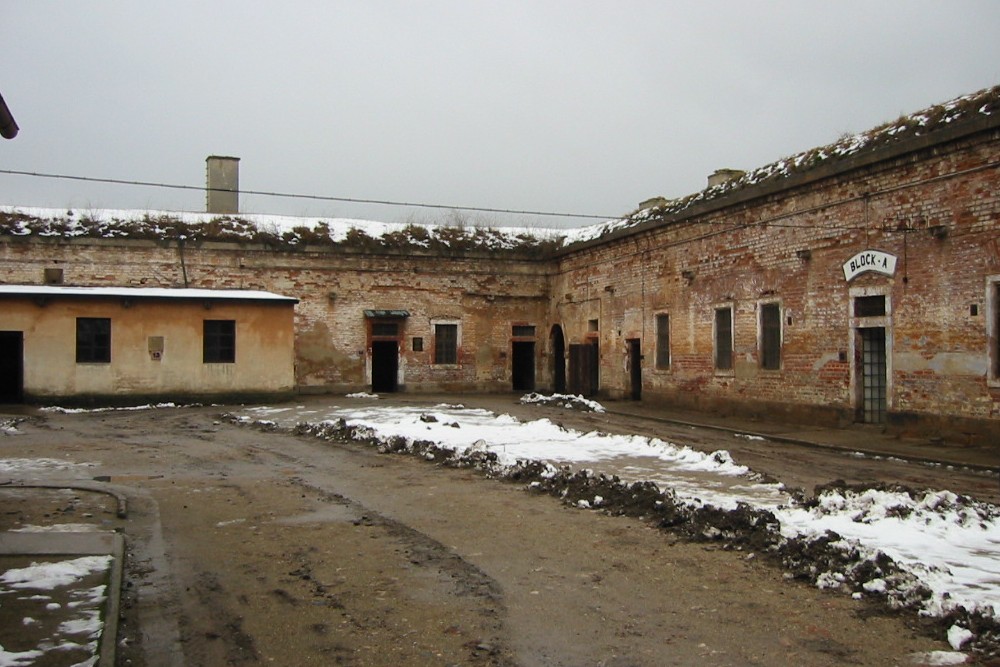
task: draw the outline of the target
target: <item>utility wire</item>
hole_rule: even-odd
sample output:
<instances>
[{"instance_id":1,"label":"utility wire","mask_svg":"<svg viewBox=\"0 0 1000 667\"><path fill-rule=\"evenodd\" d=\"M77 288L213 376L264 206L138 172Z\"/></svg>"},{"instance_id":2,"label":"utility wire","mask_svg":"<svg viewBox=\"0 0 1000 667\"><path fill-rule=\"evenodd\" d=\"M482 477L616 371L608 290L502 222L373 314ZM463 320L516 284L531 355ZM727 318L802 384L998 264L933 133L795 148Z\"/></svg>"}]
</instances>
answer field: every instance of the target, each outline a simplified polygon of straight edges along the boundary
<instances>
[{"instance_id":1,"label":"utility wire","mask_svg":"<svg viewBox=\"0 0 1000 667\"><path fill-rule=\"evenodd\" d=\"M247 190L238 190L239 194L299 199L422 208L539 216L607 220L621 219L622 215L603 215L567 213L465 206L457 206L411 202L302 194ZM233 192L231 189L219 188L106 178L0 169L0 173L44 178L113 184L141 186L182 190Z\"/></svg>"}]
</instances>

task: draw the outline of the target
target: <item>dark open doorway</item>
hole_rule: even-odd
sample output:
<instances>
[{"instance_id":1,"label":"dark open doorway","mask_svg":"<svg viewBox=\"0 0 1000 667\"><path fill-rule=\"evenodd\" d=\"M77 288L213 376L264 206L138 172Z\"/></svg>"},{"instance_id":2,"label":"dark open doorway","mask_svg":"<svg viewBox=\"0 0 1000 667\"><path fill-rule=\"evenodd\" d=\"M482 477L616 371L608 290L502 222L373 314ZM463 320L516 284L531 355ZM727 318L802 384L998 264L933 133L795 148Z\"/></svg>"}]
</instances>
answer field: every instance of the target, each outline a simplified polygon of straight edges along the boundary
<instances>
[{"instance_id":1,"label":"dark open doorway","mask_svg":"<svg viewBox=\"0 0 1000 667\"><path fill-rule=\"evenodd\" d=\"M514 391L534 391L535 387L535 342L515 341L512 344L512 387Z\"/></svg>"},{"instance_id":2,"label":"dark open doorway","mask_svg":"<svg viewBox=\"0 0 1000 667\"><path fill-rule=\"evenodd\" d=\"M23 333L19 331L0 331L0 403L20 403L23 399Z\"/></svg>"},{"instance_id":3,"label":"dark open doorway","mask_svg":"<svg viewBox=\"0 0 1000 667\"><path fill-rule=\"evenodd\" d=\"M552 360L552 383L554 393L566 393L566 375L565 342L561 326L557 324L552 327L550 336Z\"/></svg>"},{"instance_id":4,"label":"dark open doorway","mask_svg":"<svg viewBox=\"0 0 1000 667\"><path fill-rule=\"evenodd\" d=\"M399 345L397 340L374 340L372 344L372 392L377 393L389 393L397 391L398 383Z\"/></svg>"},{"instance_id":5,"label":"dark open doorway","mask_svg":"<svg viewBox=\"0 0 1000 667\"><path fill-rule=\"evenodd\" d=\"M628 351L628 358L630 381L630 396L632 400L640 400L642 387L642 374L641 363L642 359L641 348L641 343L639 339L627 339Z\"/></svg>"}]
</instances>

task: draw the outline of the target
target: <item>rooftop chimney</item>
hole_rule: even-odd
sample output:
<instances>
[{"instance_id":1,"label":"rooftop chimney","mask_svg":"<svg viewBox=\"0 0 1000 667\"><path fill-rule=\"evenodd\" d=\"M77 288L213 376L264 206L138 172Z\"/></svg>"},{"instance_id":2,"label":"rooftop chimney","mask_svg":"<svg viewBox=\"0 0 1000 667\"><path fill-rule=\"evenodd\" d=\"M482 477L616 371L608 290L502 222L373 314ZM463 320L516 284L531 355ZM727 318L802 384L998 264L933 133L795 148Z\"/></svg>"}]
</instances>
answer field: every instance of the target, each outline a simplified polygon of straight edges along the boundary
<instances>
[{"instance_id":1,"label":"rooftop chimney","mask_svg":"<svg viewBox=\"0 0 1000 667\"><path fill-rule=\"evenodd\" d=\"M19 128L1 94L0 97L0 136L7 139L13 139L18 135Z\"/></svg>"},{"instance_id":2,"label":"rooftop chimney","mask_svg":"<svg viewBox=\"0 0 1000 667\"><path fill-rule=\"evenodd\" d=\"M209 156L206 160L206 193L207 197L206 208L207 213L222 214L239 214L239 158L235 157L215 156Z\"/></svg>"},{"instance_id":3,"label":"rooftop chimney","mask_svg":"<svg viewBox=\"0 0 1000 667\"><path fill-rule=\"evenodd\" d=\"M710 188L724 184L737 179L745 175L745 171L734 169L718 169L708 177L708 187Z\"/></svg>"}]
</instances>

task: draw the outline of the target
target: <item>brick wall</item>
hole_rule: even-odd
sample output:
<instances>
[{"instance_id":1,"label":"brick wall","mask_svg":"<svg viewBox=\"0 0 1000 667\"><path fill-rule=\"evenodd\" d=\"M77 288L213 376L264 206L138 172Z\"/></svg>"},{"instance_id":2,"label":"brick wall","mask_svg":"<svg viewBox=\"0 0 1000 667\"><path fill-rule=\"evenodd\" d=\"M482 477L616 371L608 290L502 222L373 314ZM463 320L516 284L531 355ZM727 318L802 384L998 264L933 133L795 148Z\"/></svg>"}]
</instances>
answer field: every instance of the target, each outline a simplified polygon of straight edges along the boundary
<instances>
[{"instance_id":1,"label":"brick wall","mask_svg":"<svg viewBox=\"0 0 1000 667\"><path fill-rule=\"evenodd\" d=\"M601 392L613 396L629 395L629 372L625 357L627 339L641 338L643 397L679 405L841 422L856 420L859 401L857 328L867 323L851 316L852 297L861 294L885 294L890 312L881 322L889 335L888 422L909 427L930 420L953 431L997 433L1000 393L988 380L989 333L987 279L1000 273L997 238L1000 231L1000 139L995 132L839 172L788 189L727 205L724 201L655 222L636 233L563 253L554 283L550 318L561 324L568 342L582 342L588 334L588 319L600 318ZM766 303L779 303L781 315L781 365L779 370L762 370L759 349L760 306ZM841 265L854 254L870 247L898 256L895 276L866 273L847 283ZM714 312L719 307L733 308L733 368L721 371L714 368ZM654 368L657 313L670 317L670 368Z\"/></svg>"},{"instance_id":2,"label":"brick wall","mask_svg":"<svg viewBox=\"0 0 1000 667\"><path fill-rule=\"evenodd\" d=\"M356 391L370 388L370 341L365 309L401 309L410 312L403 322L400 339L401 377L407 391L462 390L509 391L511 322L530 322L543 331L548 275L545 263L478 256L448 257L446 270L442 270L442 258L425 255L371 255L326 249L286 252L231 243L207 243L179 248L176 244L129 240L0 237L0 266L7 284L41 284L45 268L62 268L66 285L185 286L203 288L262 289L301 299L295 310L296 379L301 391ZM441 368L432 364L433 343L431 323L435 319L452 319L461 323L460 363ZM412 350L413 337L423 338L423 352Z\"/></svg>"}]
</instances>

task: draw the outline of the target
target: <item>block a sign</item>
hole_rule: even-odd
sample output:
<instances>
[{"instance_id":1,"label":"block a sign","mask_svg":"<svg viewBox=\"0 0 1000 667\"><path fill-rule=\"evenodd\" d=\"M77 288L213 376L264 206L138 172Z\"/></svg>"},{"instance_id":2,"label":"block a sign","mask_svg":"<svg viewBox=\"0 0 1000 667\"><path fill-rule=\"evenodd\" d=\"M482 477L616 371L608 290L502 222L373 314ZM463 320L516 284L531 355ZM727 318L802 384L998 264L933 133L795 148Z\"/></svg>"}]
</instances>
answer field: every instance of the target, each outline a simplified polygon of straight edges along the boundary
<instances>
[{"instance_id":1,"label":"block a sign","mask_svg":"<svg viewBox=\"0 0 1000 667\"><path fill-rule=\"evenodd\" d=\"M891 277L895 274L897 257L891 254L876 250L866 250L856 254L843 264L845 279L849 282L861 274L869 271L883 274Z\"/></svg>"}]
</instances>

